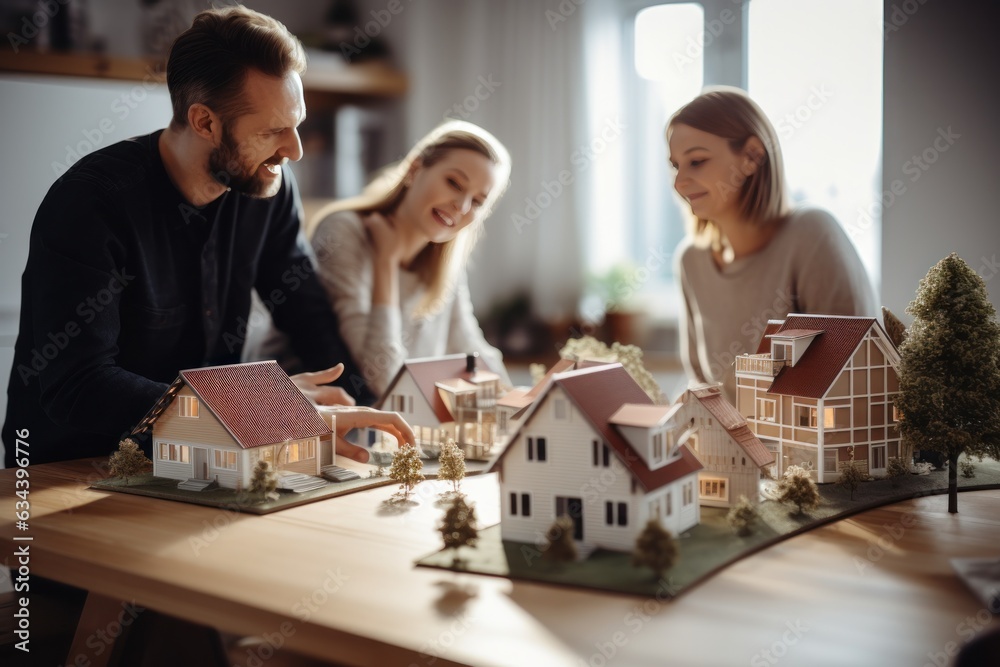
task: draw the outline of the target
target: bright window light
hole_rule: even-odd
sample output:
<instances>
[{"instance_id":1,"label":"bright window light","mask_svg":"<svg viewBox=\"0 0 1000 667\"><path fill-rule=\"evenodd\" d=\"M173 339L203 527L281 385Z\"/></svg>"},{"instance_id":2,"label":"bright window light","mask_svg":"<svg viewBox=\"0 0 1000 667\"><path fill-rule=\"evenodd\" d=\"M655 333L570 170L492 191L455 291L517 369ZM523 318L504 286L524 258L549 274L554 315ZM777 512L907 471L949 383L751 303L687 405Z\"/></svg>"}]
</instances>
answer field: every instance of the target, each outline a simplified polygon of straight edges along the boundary
<instances>
[{"instance_id":1,"label":"bright window light","mask_svg":"<svg viewBox=\"0 0 1000 667\"><path fill-rule=\"evenodd\" d=\"M855 245L876 289L880 286L881 214L878 203L881 190L883 3L877 0L839 0L835 2L803 2L799 0L754 0L749 4L748 91L774 122L782 147L791 200L794 206L810 205L828 210L837 218Z\"/></svg>"}]
</instances>

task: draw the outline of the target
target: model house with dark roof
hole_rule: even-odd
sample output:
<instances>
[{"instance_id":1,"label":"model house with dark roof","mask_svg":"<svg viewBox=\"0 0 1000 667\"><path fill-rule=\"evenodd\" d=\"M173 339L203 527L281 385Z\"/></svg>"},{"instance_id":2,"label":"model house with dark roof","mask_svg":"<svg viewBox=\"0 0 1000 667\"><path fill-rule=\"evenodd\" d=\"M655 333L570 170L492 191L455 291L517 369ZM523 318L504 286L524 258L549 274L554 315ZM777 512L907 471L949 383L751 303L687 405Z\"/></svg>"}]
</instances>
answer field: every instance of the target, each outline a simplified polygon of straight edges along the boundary
<instances>
[{"instance_id":1,"label":"model house with dark roof","mask_svg":"<svg viewBox=\"0 0 1000 667\"><path fill-rule=\"evenodd\" d=\"M902 449L893 400L899 389L898 375L899 353L876 318L791 314L783 321L770 323L754 355L742 355L736 359L737 409L764 445L776 455L778 475L790 465L809 466L818 482L835 482L844 466L852 459L873 475L885 475L888 459L908 456Z\"/></svg>"},{"instance_id":2,"label":"model house with dark roof","mask_svg":"<svg viewBox=\"0 0 1000 667\"><path fill-rule=\"evenodd\" d=\"M673 417L677 406L656 405L619 363L554 374L527 409L501 453L493 461L490 469L498 472L501 490L501 532L504 540L536 544L561 514L573 519L575 540L584 552L595 547L630 552L648 519L655 518L674 533L680 533L699 523L700 511L696 494L697 476L702 466L692 451L680 441L686 426Z\"/></svg>"},{"instance_id":3,"label":"model house with dark roof","mask_svg":"<svg viewBox=\"0 0 1000 667\"><path fill-rule=\"evenodd\" d=\"M732 507L743 494L752 502L758 502L761 470L774 464L775 457L750 429L747 422L724 396L719 386L704 385L685 391L676 402L677 410L674 420L687 427L682 441L694 451L703 467L699 474L699 502L702 506Z\"/></svg>"},{"instance_id":4,"label":"model house with dark roof","mask_svg":"<svg viewBox=\"0 0 1000 667\"><path fill-rule=\"evenodd\" d=\"M452 437L463 450L467 458L485 460L490 456L497 437L496 418L496 404L499 390L500 376L494 372L476 355L457 354L440 357L412 359L405 362L375 406L379 409L397 412L411 425L419 446L427 456L436 456L442 444ZM380 431L369 429L361 436L371 446L382 436Z\"/></svg>"},{"instance_id":5,"label":"model house with dark roof","mask_svg":"<svg viewBox=\"0 0 1000 667\"><path fill-rule=\"evenodd\" d=\"M152 431L153 476L192 481L188 488L204 487L213 481L222 487L240 490L248 488L253 468L262 459L270 462L275 469L318 476L322 466L334 463L332 417L324 417L301 392L275 361L252 363L184 370L134 430L135 434Z\"/></svg>"}]
</instances>

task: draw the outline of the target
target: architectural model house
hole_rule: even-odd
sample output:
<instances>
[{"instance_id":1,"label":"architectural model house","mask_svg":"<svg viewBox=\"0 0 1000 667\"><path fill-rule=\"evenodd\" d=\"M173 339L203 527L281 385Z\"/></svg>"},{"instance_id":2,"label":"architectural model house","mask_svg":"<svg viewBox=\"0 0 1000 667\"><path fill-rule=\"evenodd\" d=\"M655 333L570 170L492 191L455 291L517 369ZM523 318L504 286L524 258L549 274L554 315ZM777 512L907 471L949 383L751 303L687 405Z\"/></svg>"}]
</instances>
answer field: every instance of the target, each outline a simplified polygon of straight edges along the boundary
<instances>
[{"instance_id":1,"label":"architectural model house","mask_svg":"<svg viewBox=\"0 0 1000 667\"><path fill-rule=\"evenodd\" d=\"M776 454L778 475L790 465L810 466L818 482L836 482L842 467L851 460L852 448L854 461L873 475L885 474L888 459L901 456L899 432L893 402L898 390L898 352L876 318L791 314L783 321L770 322L754 355L742 355L736 359L737 409L767 448Z\"/></svg>"},{"instance_id":2,"label":"architectural model house","mask_svg":"<svg viewBox=\"0 0 1000 667\"><path fill-rule=\"evenodd\" d=\"M500 376L489 369L478 356L457 354L440 357L407 360L374 407L397 412L411 425L419 446L427 456L436 456L442 443L453 437L469 459L487 459L491 454L497 436L496 421L496 407ZM373 446L381 436L381 432L369 429L362 432L362 441Z\"/></svg>"},{"instance_id":3,"label":"architectural model house","mask_svg":"<svg viewBox=\"0 0 1000 667\"><path fill-rule=\"evenodd\" d=\"M742 494L755 503L759 498L761 468L775 464L775 457L749 428L747 422L723 395L719 386L706 385L685 391L676 403L678 409L673 418L677 422L688 429L683 440L695 453L704 468L699 474L699 502L702 506L733 507Z\"/></svg>"},{"instance_id":4,"label":"architectural model house","mask_svg":"<svg viewBox=\"0 0 1000 667\"><path fill-rule=\"evenodd\" d=\"M181 371L179 376L135 429L135 435L152 430L153 476L193 481L186 488L204 487L214 481L221 487L241 490L248 488L252 470L259 459L269 461L276 470L318 475L322 466L334 463L333 426L301 392L275 361L264 361Z\"/></svg>"},{"instance_id":5,"label":"architectural model house","mask_svg":"<svg viewBox=\"0 0 1000 667\"><path fill-rule=\"evenodd\" d=\"M555 374L544 385L490 468L499 473L502 498L501 531L503 539L536 544L560 514L573 518L575 539L584 551L596 547L629 552L649 518L658 518L667 529L679 534L700 522L700 510L696 496L697 473L702 467L694 453L679 441L685 425L670 417L679 407L656 405L620 364L604 364L590 368Z\"/></svg>"}]
</instances>

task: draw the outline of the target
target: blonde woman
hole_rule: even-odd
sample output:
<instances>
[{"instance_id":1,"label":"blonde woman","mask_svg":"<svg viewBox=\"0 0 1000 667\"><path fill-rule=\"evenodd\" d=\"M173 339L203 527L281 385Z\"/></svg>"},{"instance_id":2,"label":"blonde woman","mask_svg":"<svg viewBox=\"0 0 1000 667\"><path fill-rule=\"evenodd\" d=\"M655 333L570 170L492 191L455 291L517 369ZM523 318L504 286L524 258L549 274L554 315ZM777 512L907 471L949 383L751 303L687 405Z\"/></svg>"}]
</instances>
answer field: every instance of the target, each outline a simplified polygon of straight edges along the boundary
<instances>
[{"instance_id":1,"label":"blonde woman","mask_svg":"<svg viewBox=\"0 0 1000 667\"><path fill-rule=\"evenodd\" d=\"M320 277L339 321L341 334L371 391L381 396L406 359L476 351L509 384L500 353L486 342L472 310L466 275L466 261L482 233L486 219L509 181L510 159L505 147L487 131L467 122L448 121L420 140L400 163L387 167L359 197L332 203L314 215L307 229L318 261ZM265 347L274 352L273 338Z\"/></svg>"},{"instance_id":2,"label":"blonde woman","mask_svg":"<svg viewBox=\"0 0 1000 667\"><path fill-rule=\"evenodd\" d=\"M864 268L852 244L835 219L825 211L807 208L791 211L787 203L781 150L773 127L761 109L740 89L719 87L705 92L673 114L666 129L670 163L676 169L674 188L690 207L694 222L674 261L682 292L681 355L691 383L723 383L727 398L735 404L735 379L733 362L737 354L754 352L768 319L780 319L791 313L875 316L874 296Z\"/></svg>"}]
</instances>

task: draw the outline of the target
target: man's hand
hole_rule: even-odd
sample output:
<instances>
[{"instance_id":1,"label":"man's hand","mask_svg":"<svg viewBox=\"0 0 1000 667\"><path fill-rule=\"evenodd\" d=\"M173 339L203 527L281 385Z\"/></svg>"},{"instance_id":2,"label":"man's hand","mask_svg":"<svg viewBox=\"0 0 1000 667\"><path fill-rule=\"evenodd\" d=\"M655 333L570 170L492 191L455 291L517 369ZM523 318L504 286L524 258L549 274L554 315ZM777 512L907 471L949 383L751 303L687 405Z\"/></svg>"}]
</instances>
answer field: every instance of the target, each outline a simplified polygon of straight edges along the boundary
<instances>
[{"instance_id":1,"label":"man's hand","mask_svg":"<svg viewBox=\"0 0 1000 667\"><path fill-rule=\"evenodd\" d=\"M341 363L323 371L301 373L290 377L292 381L309 400L318 405L331 405L354 406L356 400L340 387L325 386L339 378L343 372L345 366Z\"/></svg>"},{"instance_id":2,"label":"man's hand","mask_svg":"<svg viewBox=\"0 0 1000 667\"><path fill-rule=\"evenodd\" d=\"M343 456L364 463L369 462L370 456L368 449L348 442L343 436L352 429L368 427L383 431L395 437L400 447L407 445L415 445L415 437L410 427L397 413L376 410L368 407L356 407L350 406L331 408L327 409L336 417L336 452L338 456Z\"/></svg>"}]
</instances>

